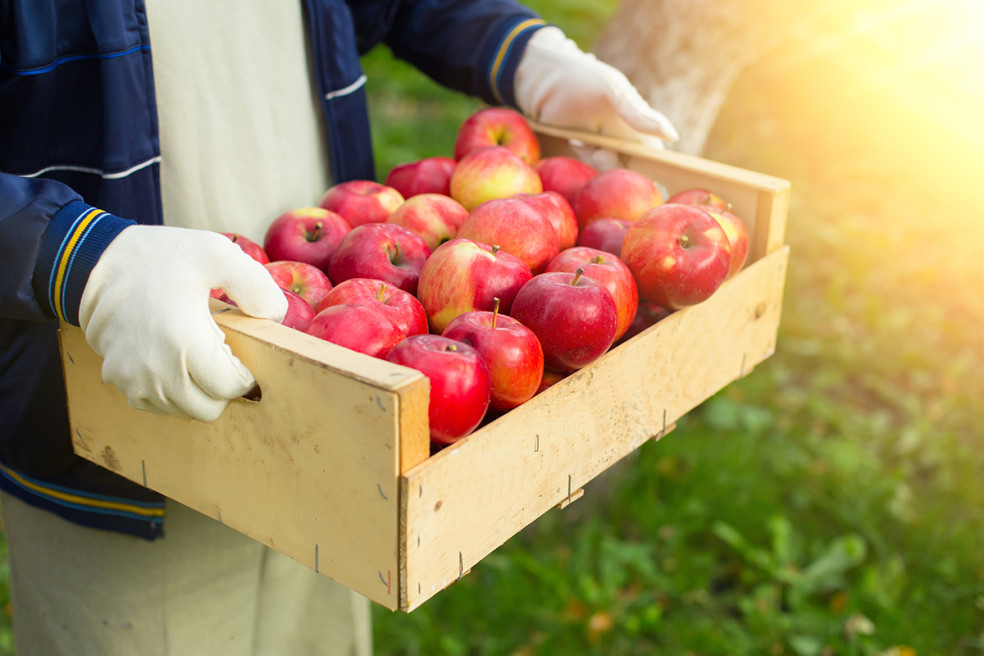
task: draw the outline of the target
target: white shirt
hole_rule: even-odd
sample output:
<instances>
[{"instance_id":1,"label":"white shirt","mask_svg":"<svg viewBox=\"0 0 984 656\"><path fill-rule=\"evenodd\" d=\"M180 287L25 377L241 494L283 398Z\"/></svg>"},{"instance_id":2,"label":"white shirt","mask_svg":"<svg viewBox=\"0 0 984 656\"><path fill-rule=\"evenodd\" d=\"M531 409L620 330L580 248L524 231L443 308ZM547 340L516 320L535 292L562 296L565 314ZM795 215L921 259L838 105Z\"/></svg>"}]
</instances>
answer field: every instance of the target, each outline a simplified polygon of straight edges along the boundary
<instances>
[{"instance_id":1,"label":"white shirt","mask_svg":"<svg viewBox=\"0 0 984 656\"><path fill-rule=\"evenodd\" d=\"M164 222L168 225L237 232L261 243L267 225L280 213L298 207L316 205L331 182L324 122L321 113L304 9L301 0L147 0L147 8L158 108L162 160L161 171Z\"/></svg>"}]
</instances>

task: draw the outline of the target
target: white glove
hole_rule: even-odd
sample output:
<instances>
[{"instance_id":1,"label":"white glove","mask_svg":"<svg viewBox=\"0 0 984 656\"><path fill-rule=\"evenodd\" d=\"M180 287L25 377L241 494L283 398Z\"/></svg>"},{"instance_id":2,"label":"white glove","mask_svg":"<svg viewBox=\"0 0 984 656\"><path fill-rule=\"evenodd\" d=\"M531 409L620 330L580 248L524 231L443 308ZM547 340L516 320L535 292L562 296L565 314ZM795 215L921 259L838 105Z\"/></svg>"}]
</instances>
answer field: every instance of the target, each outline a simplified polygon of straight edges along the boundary
<instances>
[{"instance_id":1,"label":"white glove","mask_svg":"<svg viewBox=\"0 0 984 656\"><path fill-rule=\"evenodd\" d=\"M132 226L122 231L105 250L91 272L81 299L79 319L88 343L103 357L102 380L121 389L131 407L156 413L192 417L206 422L217 419L230 400L249 391L256 382L249 370L232 354L209 310L210 289L221 286L245 314L281 322L286 312L286 298L263 266L244 253L234 242L215 232L161 226Z\"/></svg>"},{"instance_id":2,"label":"white glove","mask_svg":"<svg viewBox=\"0 0 984 656\"><path fill-rule=\"evenodd\" d=\"M662 148L662 140L673 141L678 139L677 132L667 117L650 106L621 71L599 60L592 54L584 52L558 28L550 26L538 30L529 40L514 77L515 99L521 111L535 121L548 125L582 130ZM603 169L612 168L606 158L600 161L587 161ZM591 152L581 151L585 159L591 159Z\"/></svg>"}]
</instances>

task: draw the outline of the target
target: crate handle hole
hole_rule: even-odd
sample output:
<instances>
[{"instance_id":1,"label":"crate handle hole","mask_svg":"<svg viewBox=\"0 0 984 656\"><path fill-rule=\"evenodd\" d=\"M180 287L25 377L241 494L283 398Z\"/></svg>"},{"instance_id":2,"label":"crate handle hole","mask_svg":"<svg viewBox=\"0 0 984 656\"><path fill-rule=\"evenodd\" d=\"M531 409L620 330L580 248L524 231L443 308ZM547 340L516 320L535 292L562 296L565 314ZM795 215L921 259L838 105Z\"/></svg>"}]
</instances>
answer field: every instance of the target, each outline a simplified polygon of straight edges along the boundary
<instances>
[{"instance_id":1,"label":"crate handle hole","mask_svg":"<svg viewBox=\"0 0 984 656\"><path fill-rule=\"evenodd\" d=\"M253 387L241 396L241 398L249 402L257 403L261 401L262 397L262 390L257 382Z\"/></svg>"}]
</instances>

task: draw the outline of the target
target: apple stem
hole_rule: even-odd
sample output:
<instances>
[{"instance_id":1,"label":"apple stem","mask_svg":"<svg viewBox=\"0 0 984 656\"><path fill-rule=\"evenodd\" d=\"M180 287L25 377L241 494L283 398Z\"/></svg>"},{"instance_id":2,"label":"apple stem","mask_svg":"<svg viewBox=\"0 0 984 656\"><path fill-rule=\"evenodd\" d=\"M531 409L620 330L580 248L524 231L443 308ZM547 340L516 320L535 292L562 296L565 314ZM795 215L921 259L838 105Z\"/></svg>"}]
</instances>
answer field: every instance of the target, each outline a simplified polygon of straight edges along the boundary
<instances>
[{"instance_id":1,"label":"apple stem","mask_svg":"<svg viewBox=\"0 0 984 656\"><path fill-rule=\"evenodd\" d=\"M315 224L314 230L309 240L311 242L317 241L319 236L320 231L322 228L322 222L318 220Z\"/></svg>"},{"instance_id":2,"label":"apple stem","mask_svg":"<svg viewBox=\"0 0 984 656\"><path fill-rule=\"evenodd\" d=\"M604 256L600 255L596 255L593 259L593 263L596 264L600 264L604 263Z\"/></svg>"},{"instance_id":3,"label":"apple stem","mask_svg":"<svg viewBox=\"0 0 984 656\"><path fill-rule=\"evenodd\" d=\"M573 279L571 283L572 286L576 286L581 276L584 272L584 268L578 267L576 271Z\"/></svg>"},{"instance_id":4,"label":"apple stem","mask_svg":"<svg viewBox=\"0 0 984 656\"><path fill-rule=\"evenodd\" d=\"M681 248L685 249L689 247L689 240L690 242L688 235L685 234L680 237L679 241Z\"/></svg>"},{"instance_id":5,"label":"apple stem","mask_svg":"<svg viewBox=\"0 0 984 656\"><path fill-rule=\"evenodd\" d=\"M381 284L377 292L376 296L377 300L382 301L382 298L385 291L386 287L385 283Z\"/></svg>"},{"instance_id":6,"label":"apple stem","mask_svg":"<svg viewBox=\"0 0 984 656\"><path fill-rule=\"evenodd\" d=\"M452 343L453 344L448 344L445 350L454 352L458 350L457 345Z\"/></svg>"},{"instance_id":7,"label":"apple stem","mask_svg":"<svg viewBox=\"0 0 984 656\"><path fill-rule=\"evenodd\" d=\"M232 237L232 241L233 243L237 243L239 238L239 235L235 233L234 233Z\"/></svg>"},{"instance_id":8,"label":"apple stem","mask_svg":"<svg viewBox=\"0 0 984 656\"><path fill-rule=\"evenodd\" d=\"M500 307L500 301L499 297L494 297L493 304L493 313L491 327L496 329L497 319L499 315Z\"/></svg>"},{"instance_id":9,"label":"apple stem","mask_svg":"<svg viewBox=\"0 0 984 656\"><path fill-rule=\"evenodd\" d=\"M491 245L492 250L491 251L493 255L497 254L501 247L496 244Z\"/></svg>"}]
</instances>

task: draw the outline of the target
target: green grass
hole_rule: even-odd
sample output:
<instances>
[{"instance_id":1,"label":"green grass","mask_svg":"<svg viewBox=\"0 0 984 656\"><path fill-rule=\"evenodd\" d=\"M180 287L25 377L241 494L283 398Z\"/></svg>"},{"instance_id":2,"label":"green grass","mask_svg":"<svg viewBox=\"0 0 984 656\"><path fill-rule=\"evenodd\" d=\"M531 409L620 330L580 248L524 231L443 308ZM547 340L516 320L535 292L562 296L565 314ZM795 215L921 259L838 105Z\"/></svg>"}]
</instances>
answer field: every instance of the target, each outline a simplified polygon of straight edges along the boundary
<instances>
[{"instance_id":1,"label":"green grass","mask_svg":"<svg viewBox=\"0 0 984 656\"><path fill-rule=\"evenodd\" d=\"M934 118L958 116L945 107L946 90L923 80L885 90L859 74L879 62L852 50L804 60L793 42L739 79L715 128L705 156L790 179L794 187L786 239L792 251L776 355L685 417L663 441L648 444L586 488L586 496L564 510L553 510L487 557L466 576L410 614L374 610L376 652L381 656L677 655L960 655L984 654L984 441L979 400L984 397L984 302L984 235L974 179L984 158L979 131ZM481 104L433 84L380 49L366 58L380 177L400 161L450 153L457 125ZM609 15L615 2L530 2L587 46ZM0 614L0 654L9 654L9 622Z\"/></svg>"}]
</instances>

